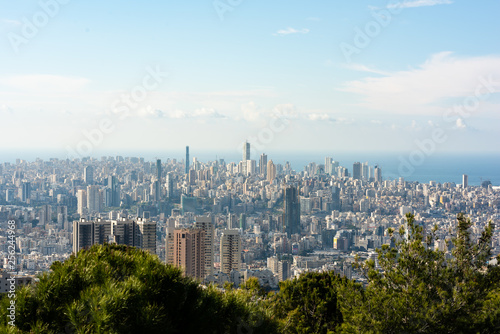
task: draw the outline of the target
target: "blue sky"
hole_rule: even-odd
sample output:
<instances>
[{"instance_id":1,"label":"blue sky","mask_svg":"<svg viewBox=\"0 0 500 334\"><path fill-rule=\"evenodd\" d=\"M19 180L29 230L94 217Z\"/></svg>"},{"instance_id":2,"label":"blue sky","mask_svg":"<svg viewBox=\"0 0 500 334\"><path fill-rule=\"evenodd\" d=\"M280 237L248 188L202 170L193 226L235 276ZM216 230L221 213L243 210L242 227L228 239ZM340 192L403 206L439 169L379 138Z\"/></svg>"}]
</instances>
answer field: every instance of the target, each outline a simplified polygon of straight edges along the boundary
<instances>
[{"instance_id":1,"label":"blue sky","mask_svg":"<svg viewBox=\"0 0 500 334\"><path fill-rule=\"evenodd\" d=\"M499 22L500 1L418 0L400 1L251 1L247 0L195 1L63 1L51 0L15 2L0 0L0 130L3 138L0 149L48 149L64 153L79 151L97 155L100 151L174 150L187 145L205 150L236 150L246 138L262 151L294 150L343 151L413 151L432 141L433 152L487 151L499 153L500 59ZM133 93L132 102L124 102Z\"/></svg>"}]
</instances>

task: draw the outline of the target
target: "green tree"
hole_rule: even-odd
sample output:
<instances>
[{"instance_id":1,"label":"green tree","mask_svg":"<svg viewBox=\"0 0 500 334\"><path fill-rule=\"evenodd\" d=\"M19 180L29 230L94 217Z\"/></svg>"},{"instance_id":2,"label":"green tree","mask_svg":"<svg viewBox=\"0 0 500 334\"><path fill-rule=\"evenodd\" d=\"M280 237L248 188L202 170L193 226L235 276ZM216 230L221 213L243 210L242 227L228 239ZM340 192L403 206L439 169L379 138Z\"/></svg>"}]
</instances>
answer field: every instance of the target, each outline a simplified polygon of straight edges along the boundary
<instances>
[{"instance_id":1,"label":"green tree","mask_svg":"<svg viewBox=\"0 0 500 334\"><path fill-rule=\"evenodd\" d=\"M342 328L344 332L353 333L459 333L498 332L498 320L487 317L489 305L498 305L498 298L492 293L498 287L499 277L499 267L488 265L491 255L491 240L494 227L490 221L477 242L471 240L469 229L472 223L462 215L458 215L456 235L452 240L454 246L452 259L447 259L443 253L430 247L437 238L435 226L424 241L423 228L416 224L412 215L408 213L406 227L402 226L399 232L400 239L395 244L395 249L384 244L378 251L378 260L381 270L377 270L373 260L358 264L363 271L368 282L365 290L359 284L351 282L341 290L342 308L345 322ZM395 237L394 231L390 230L391 237Z\"/></svg>"},{"instance_id":2,"label":"green tree","mask_svg":"<svg viewBox=\"0 0 500 334\"><path fill-rule=\"evenodd\" d=\"M72 256L63 263L56 262L51 266L52 272L42 275L38 285L24 288L19 290L16 297L16 327L23 332L61 333L236 333L243 324L255 333L264 332L273 332L273 324L259 308L245 303L246 298L240 298L235 294L227 294L212 287L204 289L195 281L188 277L184 277L179 269L160 262L158 258L137 248L120 245L103 245L80 251L77 256ZM9 299L3 298L0 302L0 332L8 332L5 310Z\"/></svg>"},{"instance_id":3,"label":"green tree","mask_svg":"<svg viewBox=\"0 0 500 334\"><path fill-rule=\"evenodd\" d=\"M345 284L347 280L341 278L332 271L320 273L307 273L293 280L288 280L280 283L280 291L272 298L267 301L274 306L274 311L281 323L281 329L283 333L328 333L336 330L343 320L339 307L337 297L337 290L340 285Z\"/></svg>"}]
</instances>

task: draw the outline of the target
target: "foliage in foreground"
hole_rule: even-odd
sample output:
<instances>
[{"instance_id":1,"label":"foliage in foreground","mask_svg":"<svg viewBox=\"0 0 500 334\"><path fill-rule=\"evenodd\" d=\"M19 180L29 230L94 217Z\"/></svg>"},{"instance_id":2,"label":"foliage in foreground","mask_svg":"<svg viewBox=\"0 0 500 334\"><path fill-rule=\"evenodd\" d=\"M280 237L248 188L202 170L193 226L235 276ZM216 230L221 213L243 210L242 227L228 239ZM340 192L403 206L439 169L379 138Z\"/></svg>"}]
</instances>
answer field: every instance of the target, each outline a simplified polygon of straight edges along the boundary
<instances>
[{"instance_id":1,"label":"foliage in foreground","mask_svg":"<svg viewBox=\"0 0 500 334\"><path fill-rule=\"evenodd\" d=\"M261 332L266 333L274 331L273 323L254 306L247 302L246 294L222 293L213 288L202 289L195 280L182 276L180 269L162 264L157 258L136 248L117 245L104 245L81 251L62 263L57 262L52 265L52 272L41 277L40 282L36 287L24 288L17 292L16 311L16 325L22 332L65 333L197 333L201 330L205 333L237 333L241 328L250 329L255 333ZM0 313L1 311L3 330L7 326L5 310L8 300L3 298Z\"/></svg>"},{"instance_id":2,"label":"foliage in foreground","mask_svg":"<svg viewBox=\"0 0 500 334\"><path fill-rule=\"evenodd\" d=\"M203 290L193 279L183 277L179 269L163 264L156 258L136 248L113 245L95 246L70 258L63 263L53 263L52 272L43 276L37 286L17 290L17 328L7 328L6 319L7 297L0 301L0 332L5 333L259 333L500 333L500 268L488 265L491 255L491 241L494 227L492 223L488 225L477 242L471 240L469 232L472 223L462 215L458 215L458 226L453 241L453 258L447 258L444 253L430 247L437 238L435 229L425 238L422 227L415 224L413 216L407 215L407 225L401 228L394 249L385 244L378 252L378 269L373 260L357 264L365 274L368 284L365 289L361 284L340 277L331 272L305 274L296 279L280 283L280 291L267 295L255 278L249 279L239 290L228 287L224 293L212 287ZM394 231L389 232L396 238Z\"/></svg>"},{"instance_id":3,"label":"foliage in foreground","mask_svg":"<svg viewBox=\"0 0 500 334\"><path fill-rule=\"evenodd\" d=\"M376 269L373 260L358 265L362 268L369 283L366 290L352 282L341 292L342 310L345 320L343 332L373 333L500 333L499 288L500 271L498 266L491 266L487 263L491 256L491 242L494 226L490 221L477 242L471 241L469 230L472 221L459 214L456 235L452 240L453 246L453 258L447 259L443 252L431 249L431 245L437 238L435 228L424 241L423 228L415 223L413 217L410 213L407 217L407 226L400 229L399 235L403 237L394 248L384 245L378 251L378 262L382 272Z\"/></svg>"}]
</instances>

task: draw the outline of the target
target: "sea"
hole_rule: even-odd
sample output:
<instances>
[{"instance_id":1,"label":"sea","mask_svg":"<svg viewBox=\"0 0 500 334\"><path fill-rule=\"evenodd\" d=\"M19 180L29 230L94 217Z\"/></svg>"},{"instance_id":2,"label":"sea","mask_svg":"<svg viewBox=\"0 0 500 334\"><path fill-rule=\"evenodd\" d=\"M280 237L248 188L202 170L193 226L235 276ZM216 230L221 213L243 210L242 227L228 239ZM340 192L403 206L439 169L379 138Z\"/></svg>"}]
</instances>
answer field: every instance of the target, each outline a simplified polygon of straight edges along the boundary
<instances>
[{"instance_id":1,"label":"sea","mask_svg":"<svg viewBox=\"0 0 500 334\"><path fill-rule=\"evenodd\" d=\"M416 181L420 183L426 183L433 181L440 183L451 182L462 184L462 174L468 175L468 184L472 186L478 186L484 181L490 181L493 186L500 186L500 153L443 153L435 152L428 155L421 152L355 152L271 151L266 153L268 160L272 160L276 164L284 164L288 161L294 170L301 171L310 163L325 164L325 157L330 157L344 167L351 173L354 162L367 162L371 166L378 166L382 171L382 179L398 179L402 177L408 181ZM92 156L99 159L104 156L141 157L148 161L174 159L178 161L183 161L185 157L185 152L180 150L174 151L122 151L109 151L95 152ZM17 158L28 161L34 161L38 158L45 160L52 158L66 159L69 155L63 151L25 151L3 150L0 154L0 163L6 162L15 163ZM242 158L242 154L236 150L230 151L200 151L190 148L190 161L194 158L201 162L213 161L223 159L226 163L233 162L238 163ZM261 152L252 152L251 159L256 160L258 165Z\"/></svg>"}]
</instances>

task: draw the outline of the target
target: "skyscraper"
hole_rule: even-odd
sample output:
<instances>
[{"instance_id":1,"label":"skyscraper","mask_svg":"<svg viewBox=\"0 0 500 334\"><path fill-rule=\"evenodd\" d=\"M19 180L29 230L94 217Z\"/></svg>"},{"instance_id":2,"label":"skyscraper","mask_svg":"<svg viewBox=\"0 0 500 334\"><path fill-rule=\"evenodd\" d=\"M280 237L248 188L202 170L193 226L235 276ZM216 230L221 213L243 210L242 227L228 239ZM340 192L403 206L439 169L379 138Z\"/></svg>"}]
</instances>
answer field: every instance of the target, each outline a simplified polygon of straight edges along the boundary
<instances>
[{"instance_id":1,"label":"skyscraper","mask_svg":"<svg viewBox=\"0 0 500 334\"><path fill-rule=\"evenodd\" d=\"M240 271L241 263L241 238L238 230L223 230L220 241L220 271L226 274L230 274L232 270Z\"/></svg>"},{"instance_id":2,"label":"skyscraper","mask_svg":"<svg viewBox=\"0 0 500 334\"><path fill-rule=\"evenodd\" d=\"M76 254L79 250L89 248L93 245L93 223L85 220L86 219L81 219L78 221L73 221L73 253Z\"/></svg>"},{"instance_id":3,"label":"skyscraper","mask_svg":"<svg viewBox=\"0 0 500 334\"><path fill-rule=\"evenodd\" d=\"M269 160L267 164L267 181L271 184L274 180L276 176L276 167L273 162L272 160Z\"/></svg>"},{"instance_id":4,"label":"skyscraper","mask_svg":"<svg viewBox=\"0 0 500 334\"><path fill-rule=\"evenodd\" d=\"M86 166L84 169L84 182L88 185L92 185L93 183L93 167L91 166Z\"/></svg>"},{"instance_id":5,"label":"skyscraper","mask_svg":"<svg viewBox=\"0 0 500 334\"><path fill-rule=\"evenodd\" d=\"M205 238L204 231L200 229L176 229L174 232L173 262L172 264L182 269L184 275L189 276L196 279L201 280L205 277L205 259L204 255L205 249L204 242Z\"/></svg>"},{"instance_id":6,"label":"skyscraper","mask_svg":"<svg viewBox=\"0 0 500 334\"><path fill-rule=\"evenodd\" d=\"M138 239L138 245L140 248L149 252L152 254L156 254L156 223L143 219L139 218L137 221Z\"/></svg>"},{"instance_id":7,"label":"skyscraper","mask_svg":"<svg viewBox=\"0 0 500 334\"><path fill-rule=\"evenodd\" d=\"M118 183L117 177L113 175L108 177L108 186L110 190L110 203L112 207L119 207L120 205L120 189Z\"/></svg>"},{"instance_id":8,"label":"skyscraper","mask_svg":"<svg viewBox=\"0 0 500 334\"><path fill-rule=\"evenodd\" d=\"M173 198L174 196L174 182L172 173L168 173L166 177L166 192L167 198Z\"/></svg>"},{"instance_id":9,"label":"skyscraper","mask_svg":"<svg viewBox=\"0 0 500 334\"><path fill-rule=\"evenodd\" d=\"M259 174L266 178L267 175L267 155L264 153L262 153L260 157L259 166Z\"/></svg>"},{"instance_id":10,"label":"skyscraper","mask_svg":"<svg viewBox=\"0 0 500 334\"><path fill-rule=\"evenodd\" d=\"M162 171L161 160L159 159L157 159L156 164L156 180L159 181L155 183L155 200L156 202L160 202L161 198L161 179Z\"/></svg>"},{"instance_id":11,"label":"skyscraper","mask_svg":"<svg viewBox=\"0 0 500 334\"><path fill-rule=\"evenodd\" d=\"M90 185L88 186L87 187L87 205L88 213L91 214L99 213L101 210L102 196L98 185Z\"/></svg>"},{"instance_id":12,"label":"skyscraper","mask_svg":"<svg viewBox=\"0 0 500 334\"><path fill-rule=\"evenodd\" d=\"M87 195L85 190L81 189L80 188L77 192L77 212L80 216L81 217L87 214Z\"/></svg>"},{"instance_id":13,"label":"skyscraper","mask_svg":"<svg viewBox=\"0 0 500 334\"><path fill-rule=\"evenodd\" d=\"M250 143L249 143L246 141L243 148L243 156L242 161L244 162L248 160L250 160Z\"/></svg>"},{"instance_id":14,"label":"skyscraper","mask_svg":"<svg viewBox=\"0 0 500 334\"><path fill-rule=\"evenodd\" d=\"M464 174L463 173L462 180L462 188L464 189L468 187L468 175Z\"/></svg>"},{"instance_id":15,"label":"skyscraper","mask_svg":"<svg viewBox=\"0 0 500 334\"><path fill-rule=\"evenodd\" d=\"M362 176L362 168L361 163L357 162L356 161L353 165L353 173L352 175L353 179L360 180Z\"/></svg>"},{"instance_id":16,"label":"skyscraper","mask_svg":"<svg viewBox=\"0 0 500 334\"><path fill-rule=\"evenodd\" d=\"M284 187L283 201L284 205L283 221L284 227L288 237L294 234L300 234L300 208L299 193L298 188L292 185L288 185Z\"/></svg>"},{"instance_id":17,"label":"skyscraper","mask_svg":"<svg viewBox=\"0 0 500 334\"><path fill-rule=\"evenodd\" d=\"M333 171L332 158L330 157L326 157L325 160L325 173L330 175L334 174L333 173L332 169Z\"/></svg>"},{"instance_id":18,"label":"skyscraper","mask_svg":"<svg viewBox=\"0 0 500 334\"><path fill-rule=\"evenodd\" d=\"M374 170L374 174L375 182L382 182L382 174L381 169L377 166L375 166Z\"/></svg>"},{"instance_id":19,"label":"skyscraper","mask_svg":"<svg viewBox=\"0 0 500 334\"><path fill-rule=\"evenodd\" d=\"M189 172L189 146L186 146L186 150L185 167L185 173L188 174Z\"/></svg>"},{"instance_id":20,"label":"skyscraper","mask_svg":"<svg viewBox=\"0 0 500 334\"><path fill-rule=\"evenodd\" d=\"M196 216L195 219L194 227L203 230L205 234L204 246L205 248L204 255L205 261L204 259L205 265L205 275L213 275L214 250L214 224L212 216Z\"/></svg>"}]
</instances>

